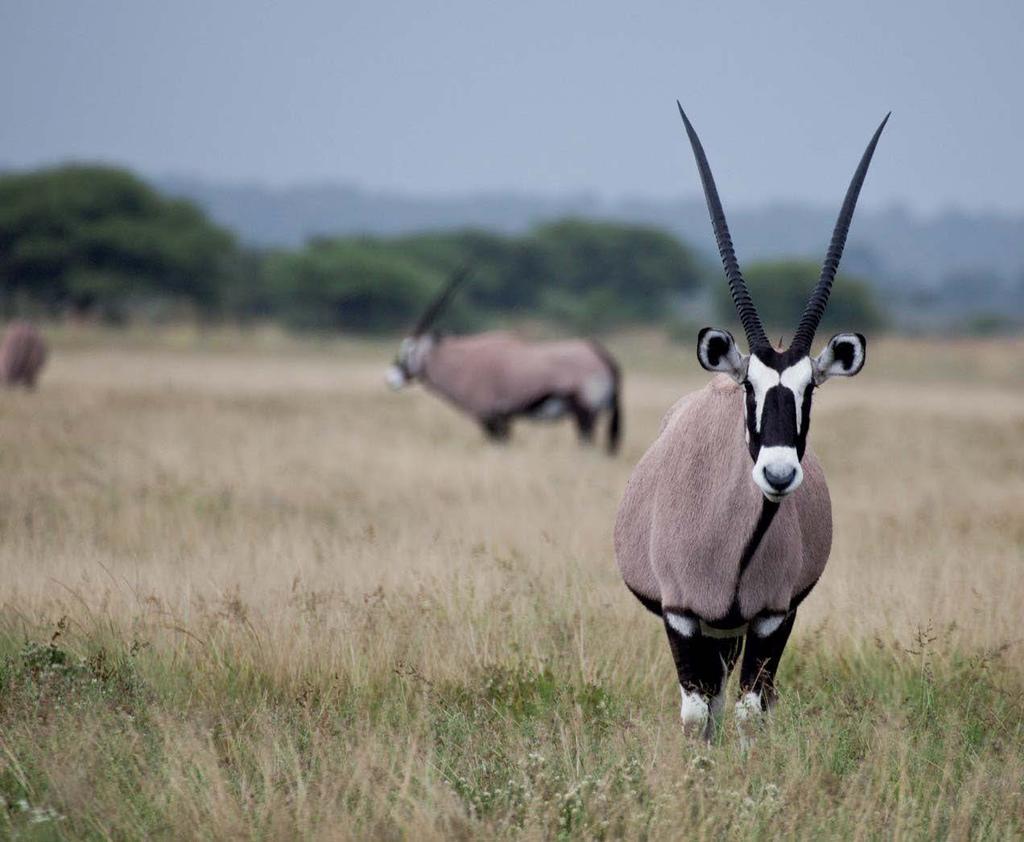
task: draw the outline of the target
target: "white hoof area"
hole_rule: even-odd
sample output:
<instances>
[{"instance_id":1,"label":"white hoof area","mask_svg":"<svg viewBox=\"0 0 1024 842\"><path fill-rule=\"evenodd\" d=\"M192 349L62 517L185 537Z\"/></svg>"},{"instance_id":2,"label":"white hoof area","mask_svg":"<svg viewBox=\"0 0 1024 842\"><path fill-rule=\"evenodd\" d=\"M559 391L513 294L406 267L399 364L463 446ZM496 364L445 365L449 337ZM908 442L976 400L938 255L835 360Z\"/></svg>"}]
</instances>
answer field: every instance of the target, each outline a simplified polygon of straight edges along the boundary
<instances>
[{"instance_id":1,"label":"white hoof area","mask_svg":"<svg viewBox=\"0 0 1024 842\"><path fill-rule=\"evenodd\" d=\"M760 694L747 691L735 705L735 718L740 740L741 749L745 752L749 751L753 744L755 734L764 716Z\"/></svg>"},{"instance_id":2,"label":"white hoof area","mask_svg":"<svg viewBox=\"0 0 1024 842\"><path fill-rule=\"evenodd\" d=\"M681 712L681 719L684 733L690 736L707 738L710 720L710 708L707 700L697 693L692 693L681 688L682 697Z\"/></svg>"}]
</instances>

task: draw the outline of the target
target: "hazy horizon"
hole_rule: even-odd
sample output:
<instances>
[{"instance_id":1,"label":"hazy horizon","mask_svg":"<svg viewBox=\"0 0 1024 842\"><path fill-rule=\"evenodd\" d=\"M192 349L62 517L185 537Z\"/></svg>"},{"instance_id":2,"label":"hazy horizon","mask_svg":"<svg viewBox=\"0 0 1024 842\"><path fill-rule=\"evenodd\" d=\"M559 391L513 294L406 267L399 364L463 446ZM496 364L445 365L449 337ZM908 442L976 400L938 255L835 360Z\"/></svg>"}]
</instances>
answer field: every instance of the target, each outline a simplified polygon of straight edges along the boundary
<instances>
[{"instance_id":1,"label":"hazy horizon","mask_svg":"<svg viewBox=\"0 0 1024 842\"><path fill-rule=\"evenodd\" d=\"M337 5L325 2L256 9L236 1L209 6L190 0L168 7L102 1L83 6L64 1L43 6L7 3L1 12L0 67L9 83L0 90L0 163L18 169L72 159L127 165L152 179L193 179L274 189L332 184L377 193L429 198L512 193L544 199L586 194L602 202L693 199L700 187L674 102L679 97L705 142L727 209L799 204L837 207L857 159L884 113L893 111L862 197L865 210L903 209L928 215L949 211L1015 214L1024 211L1024 168L1016 141L1024 129L1024 110L1005 106L1017 100L1017 38L1024 29L1024 6L1005 0L985 0L968 8L916 0L903 4L796 3L780 11L746 0L723 9L645 1L625 11L608 3L591 5L584 14L535 2L512 7L457 1L438 9L402 2Z\"/></svg>"}]
</instances>

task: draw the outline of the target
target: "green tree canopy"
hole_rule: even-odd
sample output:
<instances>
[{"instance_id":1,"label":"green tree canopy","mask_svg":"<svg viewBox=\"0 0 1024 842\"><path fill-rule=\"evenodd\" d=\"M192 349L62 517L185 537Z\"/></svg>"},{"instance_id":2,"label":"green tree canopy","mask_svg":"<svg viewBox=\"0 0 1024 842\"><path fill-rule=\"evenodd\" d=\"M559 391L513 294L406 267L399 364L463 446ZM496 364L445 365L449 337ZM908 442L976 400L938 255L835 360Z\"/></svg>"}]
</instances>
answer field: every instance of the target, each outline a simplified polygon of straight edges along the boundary
<instances>
[{"instance_id":1,"label":"green tree canopy","mask_svg":"<svg viewBox=\"0 0 1024 842\"><path fill-rule=\"evenodd\" d=\"M314 239L298 254L279 255L267 263L268 282L276 291L276 299L287 309L291 323L362 330L390 330L408 325L456 267L469 265L473 275L439 321L439 326L463 328L507 312L562 322L587 333L626 323L661 319L668 297L698 285L697 263L689 251L670 235L647 227L572 220L542 226L526 236L513 237L472 229L389 238Z\"/></svg>"},{"instance_id":2,"label":"green tree canopy","mask_svg":"<svg viewBox=\"0 0 1024 842\"><path fill-rule=\"evenodd\" d=\"M285 252L269 255L265 268L266 281L286 320L295 327L319 329L338 329L362 332L401 330L411 325L443 282L444 276L374 241L316 239L299 253Z\"/></svg>"},{"instance_id":3,"label":"green tree canopy","mask_svg":"<svg viewBox=\"0 0 1024 842\"><path fill-rule=\"evenodd\" d=\"M560 302L556 307L560 308L574 303L585 312L604 313L604 324L657 319L664 315L667 299L672 295L694 289L700 282L700 265L690 250L670 234L651 227L572 219L568 219L539 227L532 233L542 252L547 300Z\"/></svg>"},{"instance_id":4,"label":"green tree canopy","mask_svg":"<svg viewBox=\"0 0 1024 842\"><path fill-rule=\"evenodd\" d=\"M394 250L447 276L462 264L472 267L473 278L460 295L476 310L514 310L535 307L544 277L545 265L539 245L531 238L510 237L480 230L469 229L460 231L433 233L402 237L387 242Z\"/></svg>"},{"instance_id":5,"label":"green tree canopy","mask_svg":"<svg viewBox=\"0 0 1024 842\"><path fill-rule=\"evenodd\" d=\"M8 306L14 299L25 299L55 312L68 308L116 310L128 299L167 298L188 300L207 312L217 308L220 277L236 252L232 236L213 224L191 203L164 198L128 172L111 167L71 165L0 177L0 280Z\"/></svg>"},{"instance_id":6,"label":"green tree canopy","mask_svg":"<svg viewBox=\"0 0 1024 842\"><path fill-rule=\"evenodd\" d=\"M759 314L773 343L781 333L788 341L795 331L808 299L819 278L820 266L813 261L795 260L752 262L743 272ZM840 272L834 283L829 303L818 333L829 336L836 332L869 330L880 326L884 321L870 286L866 281ZM715 310L724 322L736 323L736 313L724 277L712 282Z\"/></svg>"}]
</instances>

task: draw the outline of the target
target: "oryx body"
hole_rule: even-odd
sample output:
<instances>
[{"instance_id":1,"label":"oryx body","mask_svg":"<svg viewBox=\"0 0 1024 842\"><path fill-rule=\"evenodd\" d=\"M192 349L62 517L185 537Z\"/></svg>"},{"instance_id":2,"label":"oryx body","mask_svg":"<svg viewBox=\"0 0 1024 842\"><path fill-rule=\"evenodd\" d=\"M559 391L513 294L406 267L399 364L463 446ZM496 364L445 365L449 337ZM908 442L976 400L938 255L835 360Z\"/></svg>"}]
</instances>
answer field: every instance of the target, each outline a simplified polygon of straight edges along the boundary
<instances>
[{"instance_id":1,"label":"oryx body","mask_svg":"<svg viewBox=\"0 0 1024 842\"><path fill-rule=\"evenodd\" d=\"M530 343L508 332L499 331L467 336L445 336L419 329L404 340L388 378L394 389L415 380L479 422L489 437L496 440L508 439L511 421L522 417L538 420L555 420L569 415L575 419L582 440L590 441L597 418L606 411L609 415L608 450L614 453L621 435L620 400L621 374L612 356L595 341L577 339Z\"/></svg>"},{"instance_id":2,"label":"oryx body","mask_svg":"<svg viewBox=\"0 0 1024 842\"><path fill-rule=\"evenodd\" d=\"M814 585L825 567L831 544L831 506L824 475L815 454L807 451L802 462L804 480L784 505L772 504L751 479L751 465L744 442L744 389L729 377L719 374L703 389L684 397L668 412L659 435L634 470L621 503L615 531L616 553L626 585L646 601L657 602L663 610L729 628L741 627L753 618L784 614ZM778 506L770 527L748 554L748 545L766 505Z\"/></svg>"},{"instance_id":3,"label":"oryx body","mask_svg":"<svg viewBox=\"0 0 1024 842\"><path fill-rule=\"evenodd\" d=\"M48 355L47 345L38 330L31 324L17 320L9 325L0 344L0 383L8 387L21 386L31 389L35 387Z\"/></svg>"},{"instance_id":4,"label":"oryx body","mask_svg":"<svg viewBox=\"0 0 1024 842\"><path fill-rule=\"evenodd\" d=\"M750 354L742 355L730 333L705 327L698 336L698 358L705 370L720 372L704 389L683 398L667 413L657 439L637 465L624 493L615 528L615 552L625 583L647 608L663 617L681 688L684 729L708 737L723 704L726 679L743 651L737 717L741 724L767 709L775 698L774 677L799 605L821 576L828 558L832 536L831 503L821 464L807 447L812 391L832 376L854 376L864 365L866 342L861 334L837 334L817 357L810 357L811 342L826 305L862 183L885 121L877 130L850 184L819 279L789 349L771 347L739 270L717 191L699 139L680 108L697 162L732 296L750 345Z\"/></svg>"}]
</instances>

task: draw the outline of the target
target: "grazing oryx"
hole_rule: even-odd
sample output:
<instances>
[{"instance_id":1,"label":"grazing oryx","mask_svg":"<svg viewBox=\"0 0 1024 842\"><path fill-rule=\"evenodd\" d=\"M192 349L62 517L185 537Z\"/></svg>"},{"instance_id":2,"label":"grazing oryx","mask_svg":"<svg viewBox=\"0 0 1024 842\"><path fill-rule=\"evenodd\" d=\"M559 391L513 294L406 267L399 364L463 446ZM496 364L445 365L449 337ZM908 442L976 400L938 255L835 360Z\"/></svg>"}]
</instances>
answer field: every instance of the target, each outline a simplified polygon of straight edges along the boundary
<instances>
[{"instance_id":1,"label":"grazing oryx","mask_svg":"<svg viewBox=\"0 0 1024 842\"><path fill-rule=\"evenodd\" d=\"M0 345L0 383L8 387L23 386L29 389L34 389L47 357L47 345L37 329L27 322L15 321L9 326Z\"/></svg>"},{"instance_id":2,"label":"grazing oryx","mask_svg":"<svg viewBox=\"0 0 1024 842\"><path fill-rule=\"evenodd\" d=\"M441 336L429 329L468 272L461 270L456 273L418 322L410 336L402 340L398 356L388 372L388 385L397 390L415 379L479 422L491 440L508 440L511 421L520 415L537 420L554 420L571 413L575 420L582 442L591 442L596 421L602 410L610 413L607 445L608 453L616 452L621 434L620 401L621 374L614 358L597 341L575 340L528 343L505 331L458 337Z\"/></svg>"},{"instance_id":3,"label":"grazing oryx","mask_svg":"<svg viewBox=\"0 0 1024 842\"><path fill-rule=\"evenodd\" d=\"M645 607L663 618L682 693L681 715L685 732L710 738L724 706L725 684L745 641L736 714L745 741L749 724L775 701L774 677L799 605L818 581L829 555L832 535L830 497L821 465L806 445L813 391L831 376L855 376L864 365L866 344L863 335L846 333L833 336L818 356L810 357L812 341L827 304L861 186L888 115L873 136L850 183L819 277L788 350L773 347L769 342L738 266L717 190L700 141L680 105L680 112L694 153L731 294L749 343L749 355L742 354L730 332L705 327L698 335L697 358L706 370L720 373L705 388L680 399L665 417L658 437L636 467L624 493L615 527L615 554L626 584Z\"/></svg>"}]
</instances>

